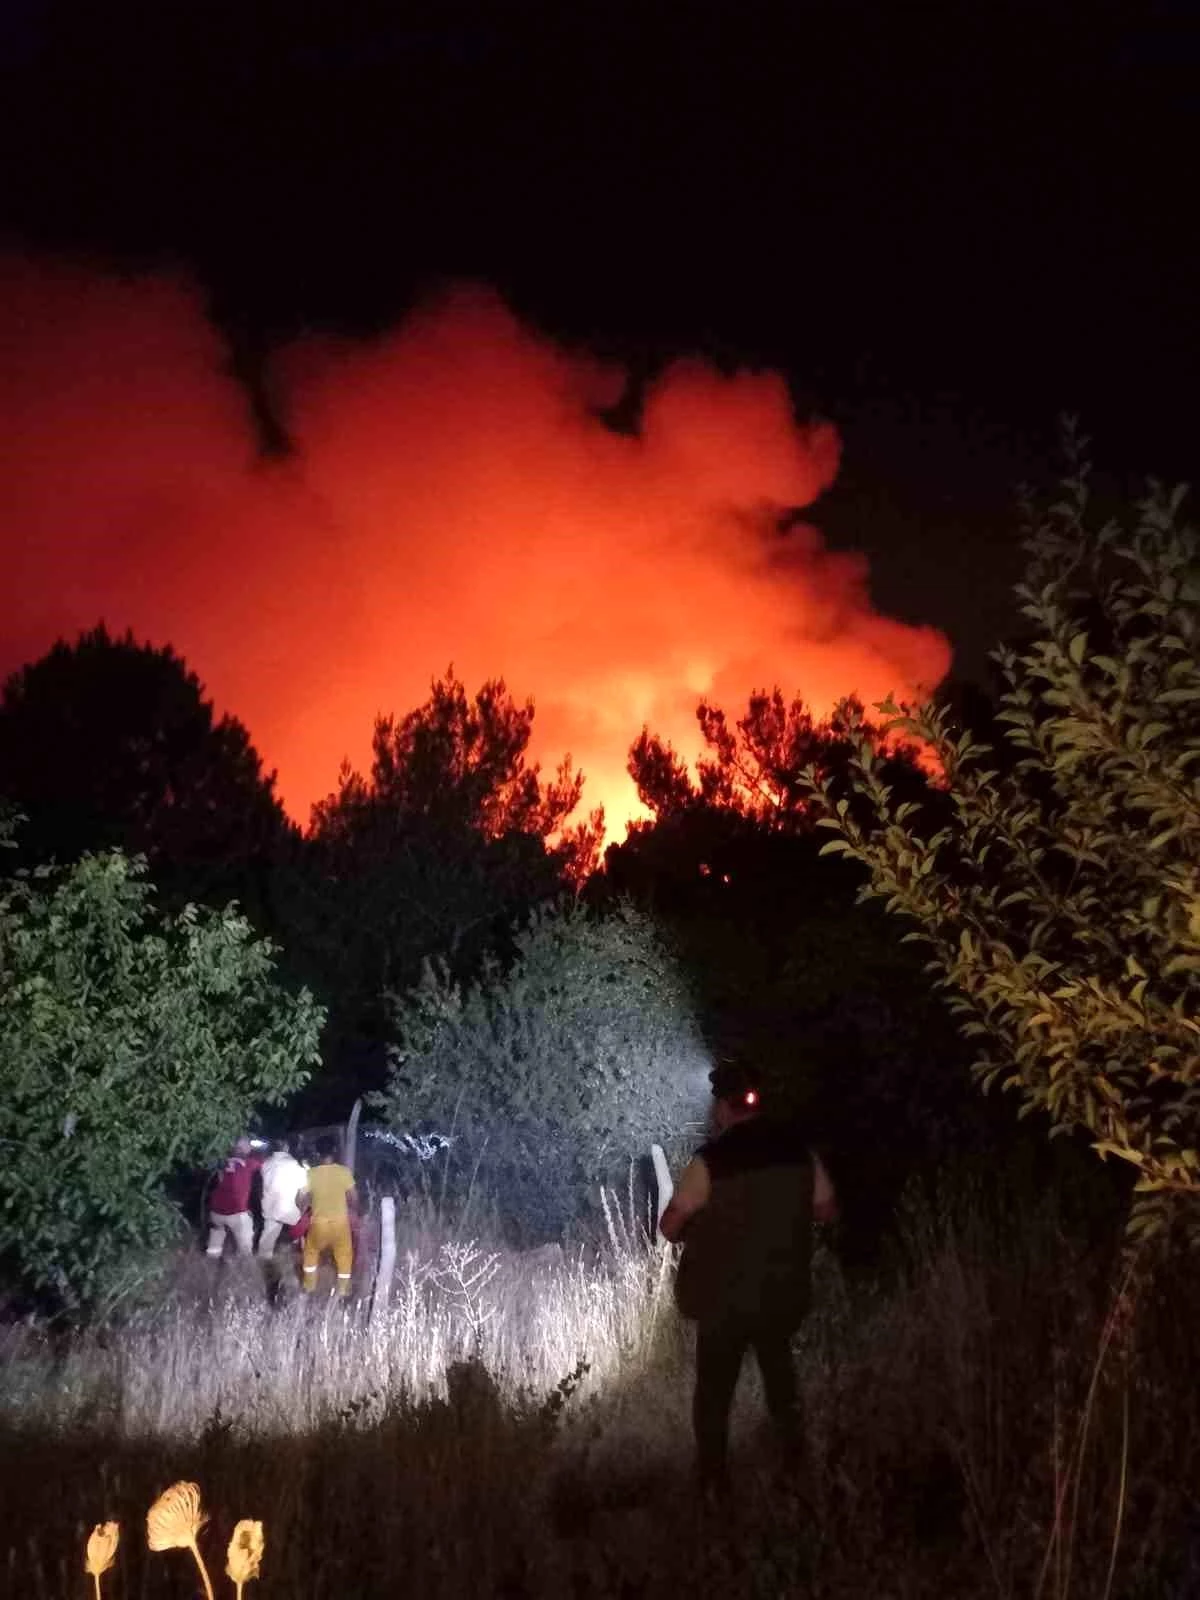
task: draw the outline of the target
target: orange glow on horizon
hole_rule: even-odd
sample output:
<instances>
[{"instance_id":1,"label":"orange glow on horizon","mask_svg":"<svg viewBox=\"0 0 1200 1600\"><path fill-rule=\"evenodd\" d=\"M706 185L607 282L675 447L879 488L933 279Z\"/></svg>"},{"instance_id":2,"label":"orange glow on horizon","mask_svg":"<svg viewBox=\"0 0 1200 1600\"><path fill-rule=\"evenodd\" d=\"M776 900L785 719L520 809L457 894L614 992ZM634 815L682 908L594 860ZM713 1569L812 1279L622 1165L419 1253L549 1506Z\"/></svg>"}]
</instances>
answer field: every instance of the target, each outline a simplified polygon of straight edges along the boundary
<instances>
[{"instance_id":1,"label":"orange glow on horizon","mask_svg":"<svg viewBox=\"0 0 1200 1600\"><path fill-rule=\"evenodd\" d=\"M256 460L247 405L193 288L163 277L119 282L67 264L0 260L0 416L6 565L20 614L6 616L0 642L2 674L98 621L180 651L218 704L244 721L296 819L334 787L341 759L365 767L375 715L412 709L450 662L471 692L493 675L536 704L534 756L551 770L568 751L587 775L584 806L605 805L610 839L640 810L624 762L644 723L689 757L697 753L696 702L703 696L739 715L752 689L777 685L822 713L851 691L870 701L935 685L950 664L943 636L882 617L871 607L863 558L827 550L812 526L777 534L778 513L810 505L835 477L839 451L832 428L797 424L783 379L773 374L723 376L695 361L666 370L648 392L637 435L615 434L596 413L622 394L625 378L522 327L491 292L466 286L422 307L390 335L368 344L308 339L279 354L274 378L297 453L278 465Z\"/></svg>"}]
</instances>

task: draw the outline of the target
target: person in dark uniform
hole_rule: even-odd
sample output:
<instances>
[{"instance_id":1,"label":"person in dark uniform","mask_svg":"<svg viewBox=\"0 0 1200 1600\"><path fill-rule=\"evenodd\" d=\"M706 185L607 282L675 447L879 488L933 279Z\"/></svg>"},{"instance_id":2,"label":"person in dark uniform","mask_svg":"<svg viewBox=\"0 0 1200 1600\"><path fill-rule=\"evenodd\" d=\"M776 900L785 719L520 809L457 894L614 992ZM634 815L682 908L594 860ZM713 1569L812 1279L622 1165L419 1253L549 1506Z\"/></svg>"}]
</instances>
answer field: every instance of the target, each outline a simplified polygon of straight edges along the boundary
<instances>
[{"instance_id":1,"label":"person in dark uniform","mask_svg":"<svg viewBox=\"0 0 1200 1600\"><path fill-rule=\"evenodd\" d=\"M762 1374L767 1405L786 1463L802 1461L803 1437L791 1339L809 1307L813 1223L836 1217L836 1200L828 1175L799 1128L763 1113L757 1081L738 1065L720 1065L712 1072L714 1135L686 1166L659 1226L665 1239L684 1244L674 1287L680 1314L697 1323L696 1368L693 1413L699 1475L704 1489L719 1489L726 1481L730 1411L745 1354L752 1349Z\"/></svg>"}]
</instances>

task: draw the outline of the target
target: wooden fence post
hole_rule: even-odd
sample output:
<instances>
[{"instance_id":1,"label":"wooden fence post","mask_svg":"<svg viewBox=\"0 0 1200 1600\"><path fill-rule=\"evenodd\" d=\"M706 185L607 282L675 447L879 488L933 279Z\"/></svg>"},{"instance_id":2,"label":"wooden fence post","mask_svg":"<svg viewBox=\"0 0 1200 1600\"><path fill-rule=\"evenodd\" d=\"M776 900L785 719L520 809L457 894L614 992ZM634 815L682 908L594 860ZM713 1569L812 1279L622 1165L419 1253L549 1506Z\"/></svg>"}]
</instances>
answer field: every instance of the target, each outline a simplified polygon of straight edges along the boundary
<instances>
[{"instance_id":1,"label":"wooden fence post","mask_svg":"<svg viewBox=\"0 0 1200 1600\"><path fill-rule=\"evenodd\" d=\"M356 1154L357 1134L362 1105L361 1096L354 1103L344 1134L342 1160L344 1165L353 1173L355 1168Z\"/></svg>"},{"instance_id":2,"label":"wooden fence post","mask_svg":"<svg viewBox=\"0 0 1200 1600\"><path fill-rule=\"evenodd\" d=\"M385 1312L388 1304L394 1274L396 1253L395 1210L395 1198L389 1195L382 1197L380 1205L380 1246L370 1315L372 1322Z\"/></svg>"},{"instance_id":3,"label":"wooden fence post","mask_svg":"<svg viewBox=\"0 0 1200 1600\"><path fill-rule=\"evenodd\" d=\"M650 1155L655 1176L656 1198L656 1233L664 1212L673 1195L673 1182L663 1148L657 1143L651 1145Z\"/></svg>"}]
</instances>

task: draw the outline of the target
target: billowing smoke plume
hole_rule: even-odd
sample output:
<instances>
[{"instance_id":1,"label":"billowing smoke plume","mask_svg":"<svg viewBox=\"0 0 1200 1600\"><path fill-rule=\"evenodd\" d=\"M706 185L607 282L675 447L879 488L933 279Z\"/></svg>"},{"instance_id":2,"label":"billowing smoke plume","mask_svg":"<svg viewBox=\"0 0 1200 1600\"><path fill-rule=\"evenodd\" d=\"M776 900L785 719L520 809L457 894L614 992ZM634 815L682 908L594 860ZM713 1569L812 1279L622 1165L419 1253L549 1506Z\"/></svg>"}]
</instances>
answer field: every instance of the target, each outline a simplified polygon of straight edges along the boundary
<instances>
[{"instance_id":1,"label":"billowing smoke plume","mask_svg":"<svg viewBox=\"0 0 1200 1600\"><path fill-rule=\"evenodd\" d=\"M777 684L821 709L852 690L869 699L935 684L949 664L943 637L881 617L871 608L862 559L828 552L810 526L778 534L779 512L810 504L835 476L839 446L831 428L798 426L778 375L725 377L698 363L668 369L647 394L637 435L614 431L599 414L621 396L625 379L520 326L493 294L468 287L429 304L388 337L367 345L308 340L280 355L276 377L297 452L282 464L258 460L248 407L195 291L164 279L118 281L61 264L0 262L0 524L10 601L0 634L0 673L99 620L184 653L220 707L243 718L296 817L332 788L342 758L364 765L375 713L409 710L450 662L470 690L491 675L536 701L537 754L551 767L568 750L587 774L586 802L606 804L611 833L637 809L625 755L644 723L692 753L701 695L736 710L753 688Z\"/></svg>"}]
</instances>

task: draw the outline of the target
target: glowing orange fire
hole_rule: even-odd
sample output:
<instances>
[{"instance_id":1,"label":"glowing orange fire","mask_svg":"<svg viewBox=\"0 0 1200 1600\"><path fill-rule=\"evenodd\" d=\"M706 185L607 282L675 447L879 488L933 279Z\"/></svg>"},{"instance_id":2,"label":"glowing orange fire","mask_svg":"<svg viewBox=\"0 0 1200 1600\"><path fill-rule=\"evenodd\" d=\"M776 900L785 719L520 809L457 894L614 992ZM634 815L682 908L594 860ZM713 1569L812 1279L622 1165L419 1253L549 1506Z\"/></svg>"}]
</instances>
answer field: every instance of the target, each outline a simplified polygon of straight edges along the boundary
<instances>
[{"instance_id":1,"label":"glowing orange fire","mask_svg":"<svg viewBox=\"0 0 1200 1600\"><path fill-rule=\"evenodd\" d=\"M298 452L282 465L256 461L248 411L192 289L162 278L118 283L66 265L0 262L0 427L4 441L5 546L18 614L5 623L3 672L100 619L183 652L219 705L244 719L295 816L332 788L343 756L364 765L375 713L408 710L450 662L470 689L495 675L537 702L536 753L550 767L568 750L588 775L585 804L604 803L612 833L638 809L624 766L629 745L645 723L686 752L696 748L695 703L703 695L735 712L755 686L800 690L819 713L851 690L870 700L936 683L949 664L943 636L881 617L871 608L862 559L829 552L811 526L777 534L779 511L809 505L836 474L839 444L831 427L798 425L778 375L722 376L698 363L671 367L650 390L636 437L614 432L597 413L620 394L625 379L522 328L490 292L466 287L428 306L374 345L307 341L281 354L276 381Z\"/></svg>"}]
</instances>

